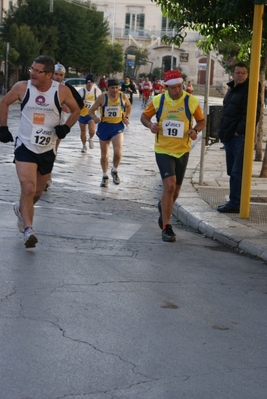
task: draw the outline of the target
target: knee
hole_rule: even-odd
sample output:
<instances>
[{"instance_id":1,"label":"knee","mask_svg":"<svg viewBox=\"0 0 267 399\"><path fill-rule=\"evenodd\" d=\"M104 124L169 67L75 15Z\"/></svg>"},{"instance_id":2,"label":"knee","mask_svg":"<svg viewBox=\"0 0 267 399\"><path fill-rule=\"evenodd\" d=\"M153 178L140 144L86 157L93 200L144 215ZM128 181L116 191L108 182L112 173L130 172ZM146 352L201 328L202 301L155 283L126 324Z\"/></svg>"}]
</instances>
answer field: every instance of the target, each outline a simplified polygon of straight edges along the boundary
<instances>
[{"instance_id":1,"label":"knee","mask_svg":"<svg viewBox=\"0 0 267 399\"><path fill-rule=\"evenodd\" d=\"M169 181L164 183L164 191L169 194L172 195L175 193L176 189L176 185L175 181Z\"/></svg>"},{"instance_id":2,"label":"knee","mask_svg":"<svg viewBox=\"0 0 267 399\"><path fill-rule=\"evenodd\" d=\"M34 182L29 181L21 184L21 189L22 193L26 196L33 197L35 194L36 188L36 184L35 186Z\"/></svg>"},{"instance_id":3,"label":"knee","mask_svg":"<svg viewBox=\"0 0 267 399\"><path fill-rule=\"evenodd\" d=\"M108 162L108 155L106 154L101 154L101 159L100 157L101 162Z\"/></svg>"}]
</instances>

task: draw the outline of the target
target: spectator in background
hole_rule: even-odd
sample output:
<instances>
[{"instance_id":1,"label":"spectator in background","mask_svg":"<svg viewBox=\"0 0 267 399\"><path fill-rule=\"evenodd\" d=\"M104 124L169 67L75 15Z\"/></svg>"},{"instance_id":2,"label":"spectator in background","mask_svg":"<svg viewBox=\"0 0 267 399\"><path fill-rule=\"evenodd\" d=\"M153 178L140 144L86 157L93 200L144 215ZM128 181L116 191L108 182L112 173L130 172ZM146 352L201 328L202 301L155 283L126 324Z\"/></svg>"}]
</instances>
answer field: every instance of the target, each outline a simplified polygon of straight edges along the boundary
<instances>
[{"instance_id":1,"label":"spectator in background","mask_svg":"<svg viewBox=\"0 0 267 399\"><path fill-rule=\"evenodd\" d=\"M193 92L193 84L192 86L191 81L188 81L186 89L186 91L190 94L194 93Z\"/></svg>"},{"instance_id":2,"label":"spectator in background","mask_svg":"<svg viewBox=\"0 0 267 399\"><path fill-rule=\"evenodd\" d=\"M108 91L107 90L108 88L107 83L105 77L106 76L102 76L102 77L99 82L99 87L102 92Z\"/></svg>"},{"instance_id":3,"label":"spectator in background","mask_svg":"<svg viewBox=\"0 0 267 399\"><path fill-rule=\"evenodd\" d=\"M244 148L246 128L247 105L248 99L248 71L247 66L241 62L234 65L233 80L228 83L229 88L223 100L223 106L220 123L218 131L219 138L224 145L226 156L226 163L227 173L230 178L230 188L229 201L222 205L218 206L217 211L221 213L239 213L240 207L242 177ZM258 89L257 110L256 123L259 121L261 102L260 94ZM254 131L250 133L254 135Z\"/></svg>"}]
</instances>

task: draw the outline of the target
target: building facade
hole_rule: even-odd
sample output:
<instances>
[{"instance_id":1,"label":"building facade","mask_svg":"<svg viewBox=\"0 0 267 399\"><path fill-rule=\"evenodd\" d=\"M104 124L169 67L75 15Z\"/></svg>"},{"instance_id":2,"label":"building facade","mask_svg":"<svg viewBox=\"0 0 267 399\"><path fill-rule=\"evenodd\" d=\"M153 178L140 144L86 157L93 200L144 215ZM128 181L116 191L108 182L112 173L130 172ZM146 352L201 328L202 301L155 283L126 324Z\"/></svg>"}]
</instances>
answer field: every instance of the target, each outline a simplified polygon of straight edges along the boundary
<instances>
[{"instance_id":1,"label":"building facade","mask_svg":"<svg viewBox=\"0 0 267 399\"><path fill-rule=\"evenodd\" d=\"M119 42L123 47L125 55L131 54L131 49L135 48L140 49L144 48L148 50L149 58L148 64L140 67L138 73L151 73L154 68L161 68L162 72L171 69L178 68L193 84L204 85L206 78L207 57L202 51L197 48L196 43L201 38L198 32L188 31L185 39L180 47L173 45L166 45L162 39L164 35L172 36L173 31L170 27L170 23L167 18L162 15L161 8L157 6L149 0L93 0L92 2L98 10L103 12L104 18L109 22L111 40ZM211 58L211 65L210 84L214 86L219 86L223 87L229 78L218 61L218 54L212 51Z\"/></svg>"}]
</instances>

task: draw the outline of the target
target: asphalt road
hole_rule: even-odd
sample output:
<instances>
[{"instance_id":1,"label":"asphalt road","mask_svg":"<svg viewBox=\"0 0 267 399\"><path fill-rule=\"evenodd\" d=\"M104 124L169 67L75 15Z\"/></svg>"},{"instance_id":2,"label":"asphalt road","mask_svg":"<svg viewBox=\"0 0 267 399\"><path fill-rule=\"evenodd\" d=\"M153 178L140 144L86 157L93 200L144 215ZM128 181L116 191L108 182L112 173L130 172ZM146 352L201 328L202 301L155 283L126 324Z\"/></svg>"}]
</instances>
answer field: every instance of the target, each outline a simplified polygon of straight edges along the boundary
<instances>
[{"instance_id":1,"label":"asphalt road","mask_svg":"<svg viewBox=\"0 0 267 399\"><path fill-rule=\"evenodd\" d=\"M19 187L12 162L12 144L0 145L1 182L0 189L0 248L1 252L0 309L0 399L210 399L266 399L266 385L267 263L238 253L185 227L176 220L172 220L177 237L176 243L163 243L157 223L157 204L161 191L161 184L153 153L153 135L138 122L142 110L139 100L135 98L130 128L126 130L122 164L119 170L121 185L115 186L111 181L107 189L100 187L101 171L99 160L99 145L96 138L94 149L82 155L77 124L61 144L53 173L53 185L43 196L36 207L34 225L39 241L37 248L28 250L24 248L22 235L17 231L12 205L19 197ZM18 125L19 106L15 104L10 113L9 126L14 135Z\"/></svg>"}]
</instances>

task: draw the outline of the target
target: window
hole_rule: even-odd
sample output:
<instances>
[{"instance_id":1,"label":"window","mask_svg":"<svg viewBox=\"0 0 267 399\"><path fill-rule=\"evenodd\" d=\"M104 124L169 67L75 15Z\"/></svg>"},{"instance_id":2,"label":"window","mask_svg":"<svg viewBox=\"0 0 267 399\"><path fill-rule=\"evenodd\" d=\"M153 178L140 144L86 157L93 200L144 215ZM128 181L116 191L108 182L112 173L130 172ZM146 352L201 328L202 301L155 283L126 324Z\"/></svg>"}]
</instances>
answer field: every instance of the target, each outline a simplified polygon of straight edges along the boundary
<instances>
[{"instance_id":1,"label":"window","mask_svg":"<svg viewBox=\"0 0 267 399\"><path fill-rule=\"evenodd\" d=\"M172 21L166 17L162 16L162 23L161 25L162 35L169 34L171 32L172 32L173 27L172 25Z\"/></svg>"},{"instance_id":2,"label":"window","mask_svg":"<svg viewBox=\"0 0 267 399\"><path fill-rule=\"evenodd\" d=\"M126 13L125 20L125 33L126 35L131 34L133 34L133 36L144 36L144 32L145 14L141 13Z\"/></svg>"}]
</instances>

